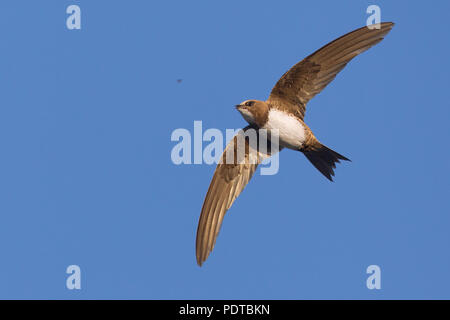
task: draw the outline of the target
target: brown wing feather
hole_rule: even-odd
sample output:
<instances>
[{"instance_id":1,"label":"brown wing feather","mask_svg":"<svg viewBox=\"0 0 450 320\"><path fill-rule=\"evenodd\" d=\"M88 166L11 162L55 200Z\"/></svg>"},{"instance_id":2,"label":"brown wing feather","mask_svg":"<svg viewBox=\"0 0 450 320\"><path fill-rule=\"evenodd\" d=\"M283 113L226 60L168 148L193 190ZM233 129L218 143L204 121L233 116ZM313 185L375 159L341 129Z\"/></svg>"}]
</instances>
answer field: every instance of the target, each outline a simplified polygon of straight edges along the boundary
<instances>
[{"instance_id":1,"label":"brown wing feather","mask_svg":"<svg viewBox=\"0 0 450 320\"><path fill-rule=\"evenodd\" d=\"M307 102L324 89L348 63L352 59L359 54L365 51L382 40L395 24L391 22L381 23L380 29L370 29L366 27L361 28L347 34L331 42L315 52L295 65L281 77L274 87L269 97L268 102L277 107L296 114L303 119L305 114L306 106Z\"/></svg>"},{"instance_id":2,"label":"brown wing feather","mask_svg":"<svg viewBox=\"0 0 450 320\"><path fill-rule=\"evenodd\" d=\"M259 153L256 146L251 146L245 137L245 133L253 127L249 126L239 132L230 142L227 146L215 171L210 185L204 201L198 225L196 241L196 253L197 263L201 266L213 249L225 214L248 183L252 177L258 165L264 158L269 156L270 151L266 154ZM245 146L245 152L238 152L238 148L242 148L238 137L242 138ZM232 147L234 150L231 157L226 155Z\"/></svg>"}]
</instances>

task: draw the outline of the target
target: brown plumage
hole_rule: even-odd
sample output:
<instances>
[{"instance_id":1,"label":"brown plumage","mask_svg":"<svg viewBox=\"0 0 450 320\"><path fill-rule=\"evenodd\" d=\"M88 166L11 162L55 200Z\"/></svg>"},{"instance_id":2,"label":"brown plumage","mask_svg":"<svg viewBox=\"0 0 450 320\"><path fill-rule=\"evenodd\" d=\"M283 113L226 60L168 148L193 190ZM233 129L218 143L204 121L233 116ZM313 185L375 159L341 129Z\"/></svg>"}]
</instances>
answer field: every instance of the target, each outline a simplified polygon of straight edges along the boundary
<instances>
[{"instance_id":1,"label":"brown plumage","mask_svg":"<svg viewBox=\"0 0 450 320\"><path fill-rule=\"evenodd\" d=\"M271 155L270 145L268 145L267 153L264 154L258 151L258 146L255 148L248 143L248 139L245 135L249 130L258 128L251 126L247 126L237 134L227 146L215 171L203 204L197 231L196 248L197 261L200 266L207 258L214 245L225 214L250 180L260 162ZM239 141L244 143L245 152L238 153ZM257 130L253 131L258 134ZM229 153L232 148L233 152Z\"/></svg>"},{"instance_id":2,"label":"brown plumage","mask_svg":"<svg viewBox=\"0 0 450 320\"><path fill-rule=\"evenodd\" d=\"M270 103L283 110L294 113L303 119L305 114L307 102L324 89L347 64L351 60L359 54L365 51L382 40L387 33L391 30L394 25L392 22L385 22L380 24L380 29L370 29L363 27L347 34L331 42L307 57L295 65L283 75L273 88L268 100Z\"/></svg>"},{"instance_id":3,"label":"brown plumage","mask_svg":"<svg viewBox=\"0 0 450 320\"><path fill-rule=\"evenodd\" d=\"M250 180L261 160L279 150L268 151L265 155L258 151L257 147L249 145L247 138L244 144L245 151L240 158L237 154L240 141L250 129L280 129L280 149L285 148L301 151L312 164L327 178L331 181L334 173L335 164L348 159L319 142L310 129L304 122L306 107L307 102L326 87L347 64L351 60L356 56L381 41L392 28L394 24L390 22L381 23L380 29L371 29L364 27L349 33L333 41L315 52L295 65L281 77L272 90L267 101L247 100L237 106L237 108L250 125L238 133L227 146L215 171L202 208L197 231L196 248L197 264L202 265L214 247L225 214ZM231 161L225 161L226 155L229 151L234 151L234 157Z\"/></svg>"}]
</instances>

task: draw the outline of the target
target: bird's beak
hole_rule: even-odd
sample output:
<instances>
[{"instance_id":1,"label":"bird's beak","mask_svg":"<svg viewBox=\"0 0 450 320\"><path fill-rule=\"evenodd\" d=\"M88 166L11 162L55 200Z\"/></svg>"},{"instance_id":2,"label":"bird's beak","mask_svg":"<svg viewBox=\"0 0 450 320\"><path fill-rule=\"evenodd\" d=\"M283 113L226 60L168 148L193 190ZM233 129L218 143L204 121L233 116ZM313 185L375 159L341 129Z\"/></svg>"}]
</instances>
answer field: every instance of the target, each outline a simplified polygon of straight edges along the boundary
<instances>
[{"instance_id":1,"label":"bird's beak","mask_svg":"<svg viewBox=\"0 0 450 320\"><path fill-rule=\"evenodd\" d=\"M242 109L244 106L239 104L240 105L236 105L235 108L238 110Z\"/></svg>"}]
</instances>

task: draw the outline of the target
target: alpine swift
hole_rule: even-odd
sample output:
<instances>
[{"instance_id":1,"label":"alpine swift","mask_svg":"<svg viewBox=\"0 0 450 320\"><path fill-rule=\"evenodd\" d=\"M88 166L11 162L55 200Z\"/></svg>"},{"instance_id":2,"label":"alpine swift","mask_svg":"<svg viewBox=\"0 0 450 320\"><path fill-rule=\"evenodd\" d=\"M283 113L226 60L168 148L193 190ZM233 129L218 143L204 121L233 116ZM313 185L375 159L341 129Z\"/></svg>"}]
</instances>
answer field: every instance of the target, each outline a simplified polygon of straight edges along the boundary
<instances>
[{"instance_id":1,"label":"alpine swift","mask_svg":"<svg viewBox=\"0 0 450 320\"><path fill-rule=\"evenodd\" d=\"M371 29L363 27L347 34L331 42L296 64L281 77L272 90L267 101L251 100L246 100L235 107L249 124L230 141L222 155L214 174L203 204L199 221L196 240L196 257L198 265L202 265L209 255L214 246L225 214L250 180L258 165L264 158L271 155L270 149L264 154L245 141L244 161L236 161L229 163L223 160L228 149L236 149L238 136L244 133L251 128L256 129L277 130L279 139L279 150L286 148L302 152L312 164L316 168L331 182L336 164L343 160L350 161L346 157L332 150L319 142L304 121L307 102L325 88L347 64L351 60L358 55L381 41L390 31L395 24L391 22L380 23L380 29Z\"/></svg>"}]
</instances>

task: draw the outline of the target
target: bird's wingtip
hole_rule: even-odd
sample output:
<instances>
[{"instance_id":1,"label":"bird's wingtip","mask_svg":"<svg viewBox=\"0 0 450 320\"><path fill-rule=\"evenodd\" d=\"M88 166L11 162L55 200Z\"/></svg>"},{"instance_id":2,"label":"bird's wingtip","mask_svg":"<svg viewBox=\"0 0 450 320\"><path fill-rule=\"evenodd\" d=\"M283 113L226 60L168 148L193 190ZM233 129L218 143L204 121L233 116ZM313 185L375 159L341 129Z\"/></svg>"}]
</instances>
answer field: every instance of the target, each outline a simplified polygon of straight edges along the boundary
<instances>
[{"instance_id":1,"label":"bird's wingtip","mask_svg":"<svg viewBox=\"0 0 450 320\"><path fill-rule=\"evenodd\" d=\"M395 23L393 22L383 22L382 24L383 26L388 28L391 29L395 26Z\"/></svg>"},{"instance_id":2,"label":"bird's wingtip","mask_svg":"<svg viewBox=\"0 0 450 320\"><path fill-rule=\"evenodd\" d=\"M204 263L205 259L202 259L202 255L201 254L197 254L196 257L197 265L200 267L202 267L203 263Z\"/></svg>"}]
</instances>

